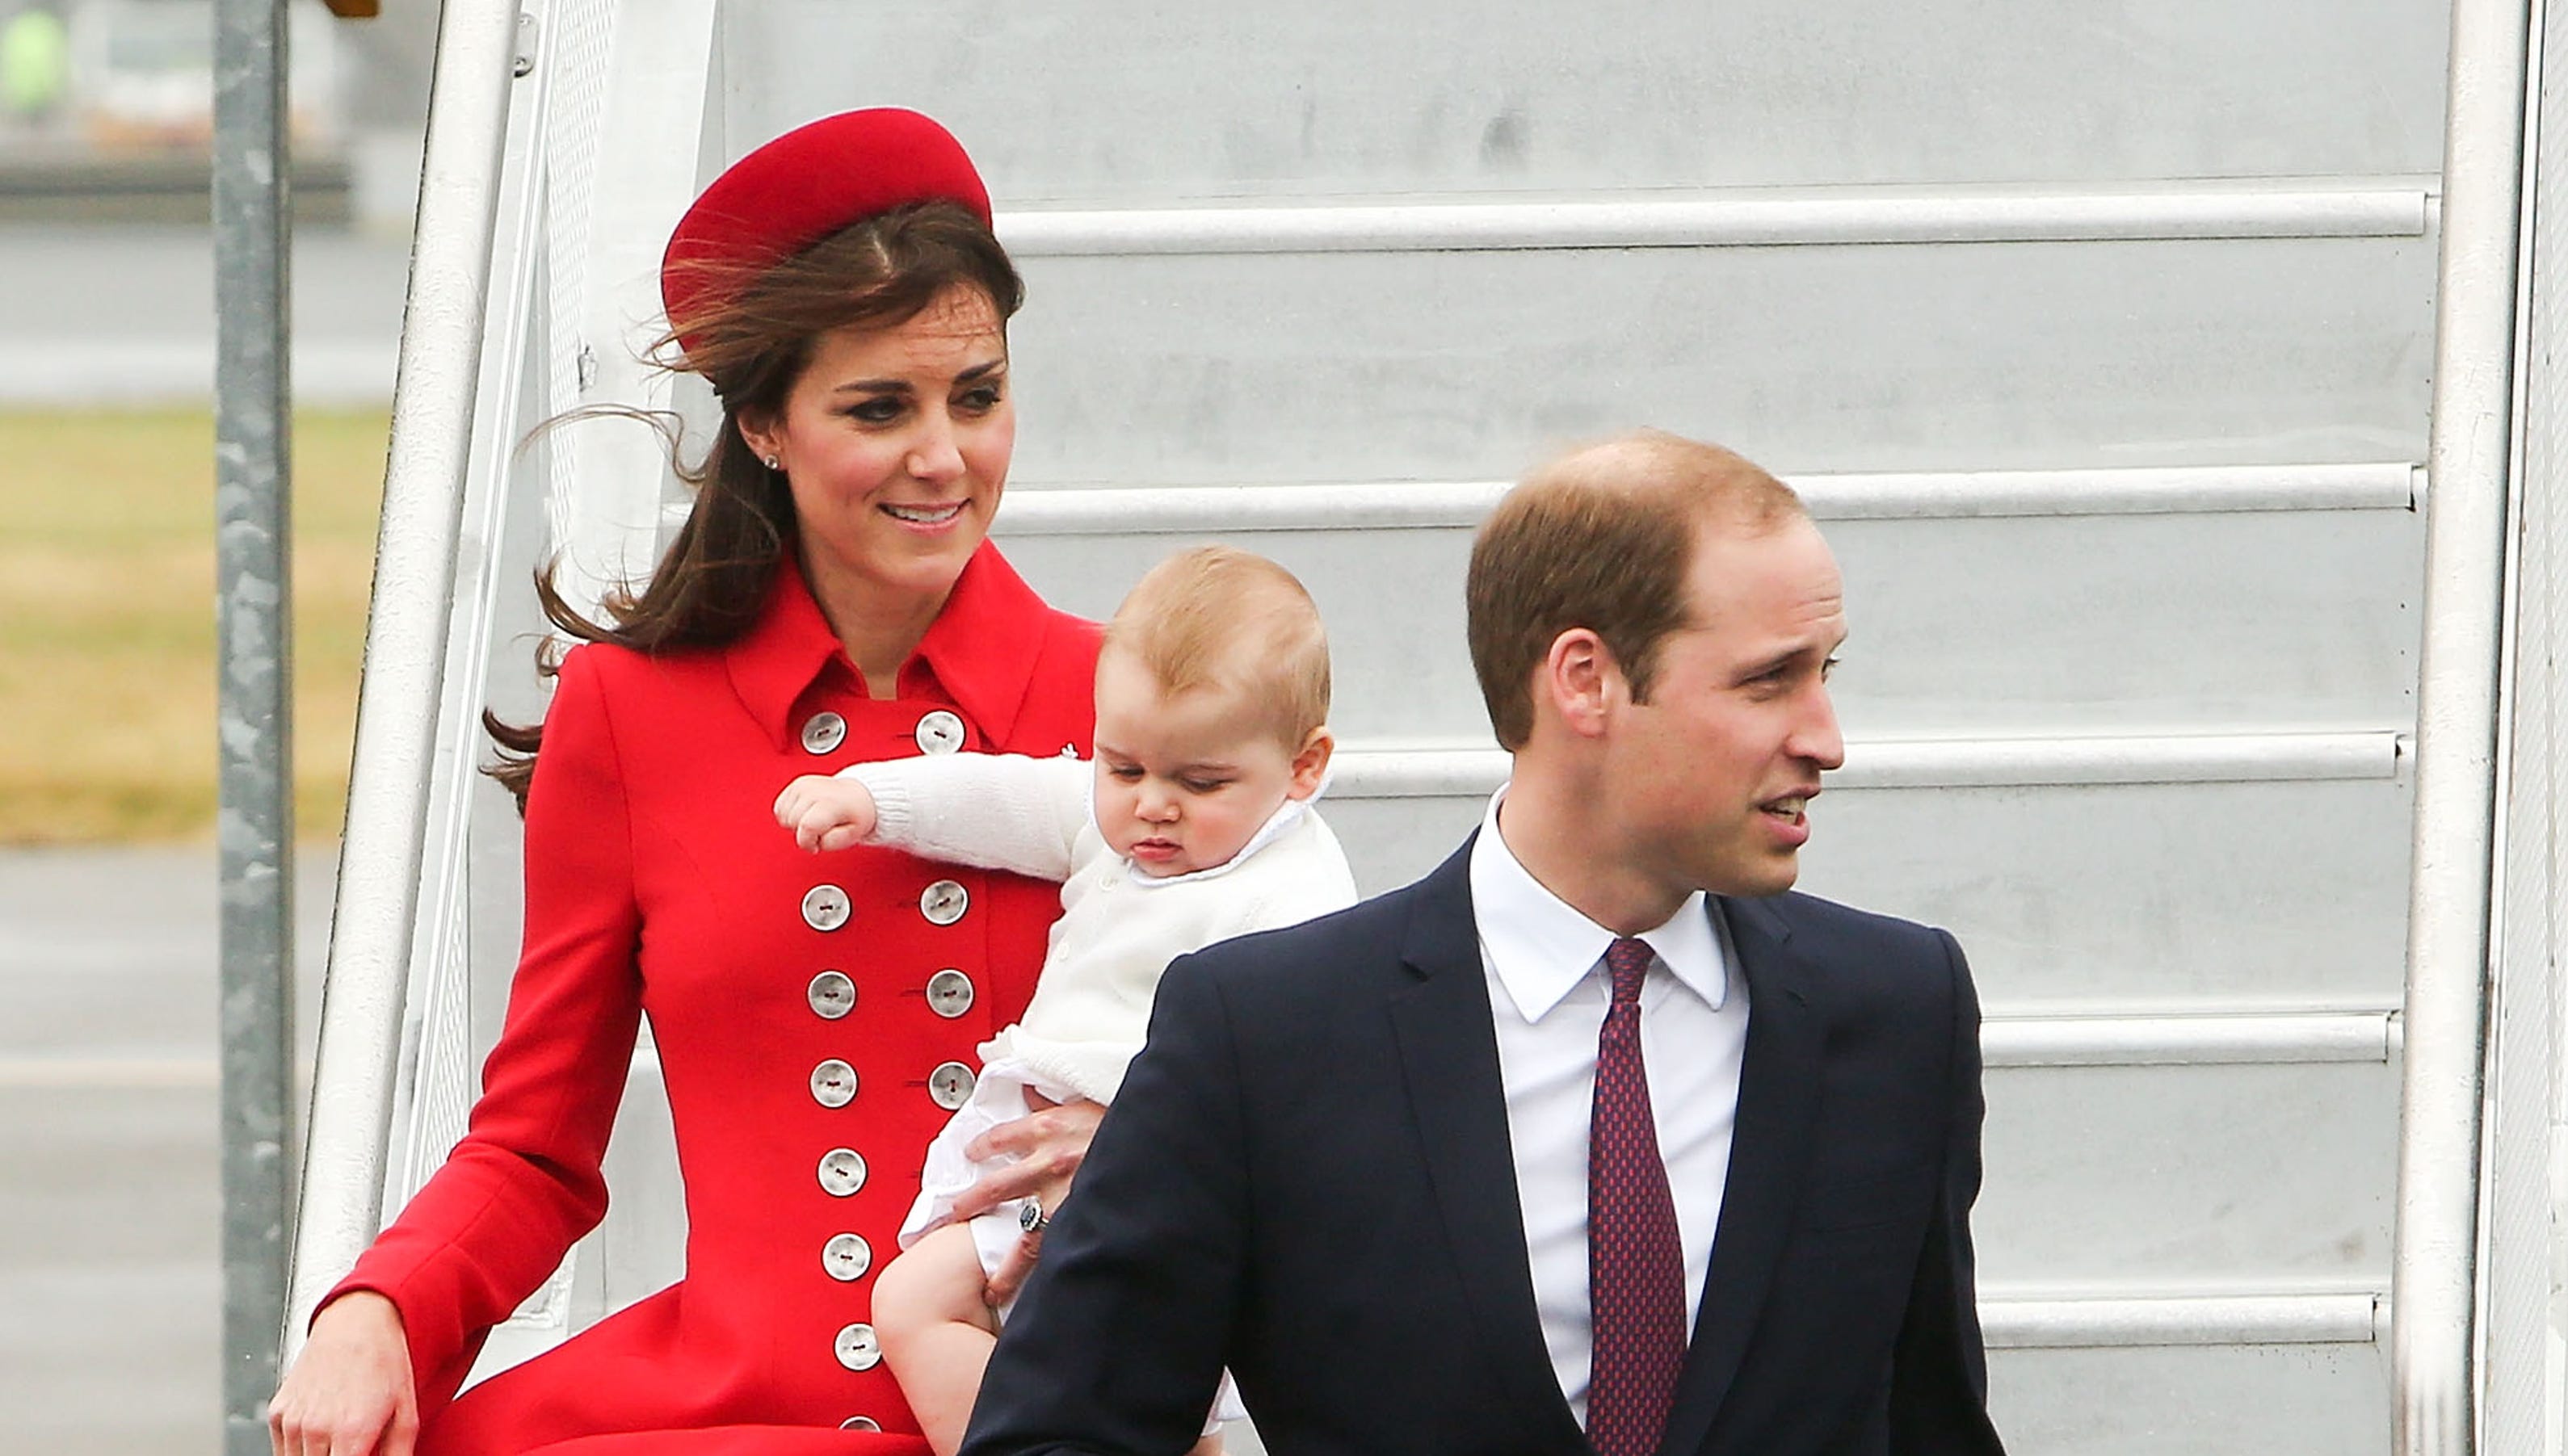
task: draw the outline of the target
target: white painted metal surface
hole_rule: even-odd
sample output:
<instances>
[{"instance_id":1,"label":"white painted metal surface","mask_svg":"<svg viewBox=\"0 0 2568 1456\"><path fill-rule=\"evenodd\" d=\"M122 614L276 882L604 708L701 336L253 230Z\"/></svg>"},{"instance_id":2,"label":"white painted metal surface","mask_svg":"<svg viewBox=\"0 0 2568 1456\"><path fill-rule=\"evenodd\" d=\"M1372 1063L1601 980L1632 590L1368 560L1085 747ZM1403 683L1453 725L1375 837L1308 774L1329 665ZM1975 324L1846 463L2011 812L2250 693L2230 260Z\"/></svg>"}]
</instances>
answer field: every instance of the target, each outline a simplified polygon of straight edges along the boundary
<instances>
[{"instance_id":1,"label":"white painted metal surface","mask_svg":"<svg viewBox=\"0 0 2568 1456\"><path fill-rule=\"evenodd\" d=\"M445 9L403 345L349 801L295 1240L293 1285L284 1336L289 1360L313 1305L372 1238L379 1216L386 1139L396 1095L394 1072L416 917L459 525L474 419L517 7L485 0L450 0Z\"/></svg>"},{"instance_id":2,"label":"white painted metal surface","mask_svg":"<svg viewBox=\"0 0 2568 1456\"><path fill-rule=\"evenodd\" d=\"M2423 488L2422 469L2404 461L2335 464L2101 468L2075 470L1893 472L1793 476L1787 481L1818 520L1896 519L2318 510L2409 510L2418 507ZM1509 480L1063 488L1019 487L1004 497L1000 530L1015 537L1222 532L1473 528L1512 484Z\"/></svg>"},{"instance_id":3,"label":"white painted metal surface","mask_svg":"<svg viewBox=\"0 0 2568 1456\"><path fill-rule=\"evenodd\" d=\"M1124 0L954 16L802 0L618 0L674 26L606 65L632 110L599 112L597 177L553 179L547 207L589 211L590 247L546 232L550 298L516 375L483 377L536 413L646 388L601 348L640 332L644 255L696 176L800 120L851 104L912 103L952 123L988 171L1033 291L1012 340L1022 438L1001 532L1012 558L1057 603L1102 615L1145 565L1189 537L1234 537L1300 573L1332 623L1344 756L1327 811L1376 889L1449 852L1500 773L1461 654L1458 585L1469 529L1514 474L1556 444L1642 422L1721 439L1790 473L1839 550L1856 632L1838 687L1853 751L1819 807L1806 888L1957 931L1989 1008L1989 1184L1979 1218L1996 1409L2019 1452L2386 1451L2394 1396L2381 1361L2397 1160L2418 629L2426 471L2444 7L2426 0L2236 7L2196 0L2111 13L2023 1L1822 7L1612 0L1565 42L1555 14L1516 0L1183 15ZM507 573L591 530L582 599L628 567L666 481L639 431L617 445L589 433L516 468L555 487L489 496L495 598L457 588L491 650L482 691L519 719L534 710ZM608 1161L617 1201L541 1338L676 1276L679 1209L647 1045ZM438 1044L486 1046L513 942L512 829L466 796L440 959L465 999ZM699 35L716 84L687 90Z\"/></svg>"},{"instance_id":4,"label":"white painted metal surface","mask_svg":"<svg viewBox=\"0 0 2568 1456\"><path fill-rule=\"evenodd\" d=\"M2419 670L2414 870L2410 900L2399 1215L2393 1283L2396 1449L2403 1456L2457 1456L2472 1449L2480 1107L2495 800L2498 654L2507 538L2518 289L2517 252L2528 40L2526 6L2501 0L2454 0L2433 428L2427 463L2435 488L2427 542L2425 631Z\"/></svg>"},{"instance_id":5,"label":"white painted metal surface","mask_svg":"<svg viewBox=\"0 0 2568 1456\"><path fill-rule=\"evenodd\" d=\"M2420 236L2426 231L2432 195L2420 185L2275 187L2213 182L2102 191L1974 188L1943 191L1837 189L1779 196L1738 192L1707 198L1258 206L1012 213L1001 228L1002 239L1018 258L1193 254L1657 248L2297 237Z\"/></svg>"}]
</instances>

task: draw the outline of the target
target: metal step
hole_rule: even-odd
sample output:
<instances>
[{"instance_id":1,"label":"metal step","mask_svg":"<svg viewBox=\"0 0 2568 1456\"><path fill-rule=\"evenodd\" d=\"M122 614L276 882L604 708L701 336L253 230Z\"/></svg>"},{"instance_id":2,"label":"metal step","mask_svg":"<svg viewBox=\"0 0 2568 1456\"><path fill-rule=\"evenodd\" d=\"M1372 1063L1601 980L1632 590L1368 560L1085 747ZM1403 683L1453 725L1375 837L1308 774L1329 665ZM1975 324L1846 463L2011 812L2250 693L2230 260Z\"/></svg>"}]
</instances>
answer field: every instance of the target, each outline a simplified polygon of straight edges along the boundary
<instances>
[{"instance_id":1,"label":"metal step","mask_svg":"<svg viewBox=\"0 0 2568 1456\"><path fill-rule=\"evenodd\" d=\"M1038 256L1025 261L1031 300L1013 327L1024 478L1124 485L1511 475L1564 440L1639 421L1714 438L1795 471L2124 464L2135 448L2162 463L2418 458L2422 439L2433 251L2420 189L2400 230L2368 236L2242 237L2187 227L2187 198L2138 240L1834 244L1821 229L1806 244L1598 249L1490 240L1465 251ZM1988 214L1961 235L2000 239L2013 197L1973 194L1955 206ZM1992 318L2040 319L1998 344ZM1309 231L1326 231L1333 211L1315 207ZM1335 219L1362 232L1362 212Z\"/></svg>"},{"instance_id":2,"label":"metal step","mask_svg":"<svg viewBox=\"0 0 2568 1456\"><path fill-rule=\"evenodd\" d=\"M1792 476L1825 528L1846 576L1852 638L1833 689L1851 729L1876 735L2216 730L2402 721L2408 713L2422 528L2412 470L2394 461L2339 464ZM1471 481L1351 484L1010 490L997 526L1013 563L1057 605L1104 618L1148 565L1192 539L1219 537L1274 557L1303 577L1330 625L1339 684L1334 721L1343 735L1467 738L1487 731L1465 652L1460 591L1471 527L1501 488Z\"/></svg>"}]
</instances>

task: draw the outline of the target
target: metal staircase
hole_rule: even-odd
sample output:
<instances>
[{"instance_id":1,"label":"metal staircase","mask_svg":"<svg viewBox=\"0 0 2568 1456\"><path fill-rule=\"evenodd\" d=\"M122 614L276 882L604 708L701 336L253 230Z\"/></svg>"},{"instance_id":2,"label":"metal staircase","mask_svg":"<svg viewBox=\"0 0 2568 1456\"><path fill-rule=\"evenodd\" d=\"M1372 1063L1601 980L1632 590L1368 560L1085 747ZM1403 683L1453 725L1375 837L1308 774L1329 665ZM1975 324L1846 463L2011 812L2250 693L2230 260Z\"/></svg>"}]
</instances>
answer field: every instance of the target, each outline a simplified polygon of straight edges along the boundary
<instances>
[{"instance_id":1,"label":"metal staircase","mask_svg":"<svg viewBox=\"0 0 2568 1456\"><path fill-rule=\"evenodd\" d=\"M1459 577L1470 528L1512 475L1559 444L1641 423L1724 441L1792 477L1844 563L1854 635L1838 687L1850 753L1819 809L1804 889L1953 928L1973 957L1987 1011L1989 1184L1976 1219L1997 1420L2020 1453L2364 1452L2391 1449L2389 1327L2442 153L2447 7L2415 0L2092 7L2005 0L1838 4L1328 0L1242 13L1121 0L954 11L798 0L449 0L384 558L426 589L379 599L368 681L297 1267L303 1309L457 1137L515 947L515 818L474 774L480 705L531 715L529 566L561 552L577 598L647 566L676 494L647 432L590 424L516 442L543 416L600 401L674 409L702 436L708 405L641 368L659 241L702 178L786 127L850 105L909 104L944 119L983 164L1032 299L1012 332L1022 440L1000 539L1056 604L1103 615L1144 566L1188 539L1228 538L1284 561L1313 588L1336 641L1342 756L1330 814L1370 890L1419 874L1460 838L1500 773L1461 647ZM647 1046L609 1159L615 1212L486 1357L502 1364L677 1277L679 1211Z\"/></svg>"}]
</instances>

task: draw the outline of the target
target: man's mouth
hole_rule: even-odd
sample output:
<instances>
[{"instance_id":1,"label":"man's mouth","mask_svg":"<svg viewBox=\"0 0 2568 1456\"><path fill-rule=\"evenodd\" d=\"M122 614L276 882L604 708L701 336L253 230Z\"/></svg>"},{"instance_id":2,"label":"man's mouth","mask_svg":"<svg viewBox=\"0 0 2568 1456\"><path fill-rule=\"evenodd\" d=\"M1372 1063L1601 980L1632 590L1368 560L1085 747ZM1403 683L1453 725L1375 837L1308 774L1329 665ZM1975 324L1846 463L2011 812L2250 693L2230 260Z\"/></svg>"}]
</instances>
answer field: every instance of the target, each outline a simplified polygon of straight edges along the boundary
<instances>
[{"instance_id":1,"label":"man's mouth","mask_svg":"<svg viewBox=\"0 0 2568 1456\"><path fill-rule=\"evenodd\" d=\"M935 525L947 523L958 517L967 503L962 500L944 503L914 504L883 503L881 509L895 518L908 523L923 525Z\"/></svg>"},{"instance_id":2,"label":"man's mouth","mask_svg":"<svg viewBox=\"0 0 2568 1456\"><path fill-rule=\"evenodd\" d=\"M1768 800L1760 806L1763 812L1792 824L1805 823L1806 809L1809 798L1815 795L1801 794Z\"/></svg>"}]
</instances>

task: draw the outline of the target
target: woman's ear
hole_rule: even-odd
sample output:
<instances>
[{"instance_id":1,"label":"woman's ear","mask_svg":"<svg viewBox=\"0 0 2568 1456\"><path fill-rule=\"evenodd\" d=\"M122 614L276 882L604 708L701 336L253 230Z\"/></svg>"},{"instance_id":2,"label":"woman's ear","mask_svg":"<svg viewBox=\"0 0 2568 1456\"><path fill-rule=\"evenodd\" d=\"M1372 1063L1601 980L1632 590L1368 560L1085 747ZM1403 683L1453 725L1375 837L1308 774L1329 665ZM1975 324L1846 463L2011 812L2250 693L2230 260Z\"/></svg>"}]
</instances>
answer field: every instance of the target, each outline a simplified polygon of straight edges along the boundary
<instances>
[{"instance_id":1,"label":"woman's ear","mask_svg":"<svg viewBox=\"0 0 2568 1456\"><path fill-rule=\"evenodd\" d=\"M737 418L737 428L741 437L755 456L763 462L776 461L779 457L778 443L773 426L774 422L764 416L753 416L744 412Z\"/></svg>"},{"instance_id":2,"label":"woman's ear","mask_svg":"<svg viewBox=\"0 0 2568 1456\"><path fill-rule=\"evenodd\" d=\"M1334 750L1334 738L1324 724L1312 729L1291 762L1286 794L1289 799L1308 800L1317 793L1325 779L1328 766Z\"/></svg>"}]
</instances>

